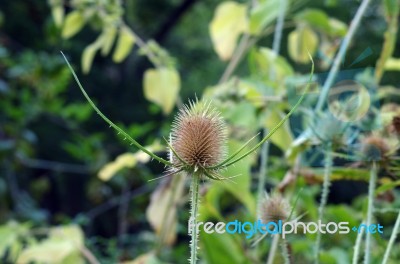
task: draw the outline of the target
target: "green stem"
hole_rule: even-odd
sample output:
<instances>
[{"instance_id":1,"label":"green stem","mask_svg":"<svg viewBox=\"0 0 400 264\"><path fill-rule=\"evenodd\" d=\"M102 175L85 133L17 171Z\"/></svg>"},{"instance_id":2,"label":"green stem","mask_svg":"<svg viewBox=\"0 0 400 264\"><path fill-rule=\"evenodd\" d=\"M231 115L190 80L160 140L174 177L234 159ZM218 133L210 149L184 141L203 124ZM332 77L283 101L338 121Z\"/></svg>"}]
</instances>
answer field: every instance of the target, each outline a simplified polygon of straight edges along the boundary
<instances>
[{"instance_id":1,"label":"green stem","mask_svg":"<svg viewBox=\"0 0 400 264\"><path fill-rule=\"evenodd\" d=\"M396 239L397 235L400 231L400 211L399 213L396 222L391 235L386 251L384 255L384 260L383 258L382 264L386 264L388 261L390 253L392 249L394 243Z\"/></svg>"},{"instance_id":2,"label":"green stem","mask_svg":"<svg viewBox=\"0 0 400 264\"><path fill-rule=\"evenodd\" d=\"M200 178L200 174L196 173L195 172L192 176L192 180L190 192L191 194L191 206L189 224L189 232L191 236L191 241L190 245L191 251L191 256L189 260L191 264L192 264L196 263L197 259L198 239L198 234L197 221L199 204L200 200L199 193Z\"/></svg>"},{"instance_id":3,"label":"green stem","mask_svg":"<svg viewBox=\"0 0 400 264\"><path fill-rule=\"evenodd\" d=\"M344 58L347 49L360 23L361 19L367 8L370 0L363 0L363 1L358 9L356 14L353 19L351 23L348 31L342 42L338 52L335 58L332 66L330 70L327 78L324 84L319 97L316 108L315 109L318 113L322 108L328 96L329 89L330 89L335 79L340 67L340 65Z\"/></svg>"},{"instance_id":4,"label":"green stem","mask_svg":"<svg viewBox=\"0 0 400 264\"><path fill-rule=\"evenodd\" d=\"M65 56L62 52L61 53L65 60L71 72L81 91L91 106L100 117L113 128L119 133L117 134L121 134L124 136L124 140L127 139L131 142L131 145L134 145L141 150L150 156L154 159L168 166L172 166L172 163L156 155L148 150L131 137L123 130L115 124L102 113L93 102L88 95L81 84L75 72Z\"/></svg>"},{"instance_id":5,"label":"green stem","mask_svg":"<svg viewBox=\"0 0 400 264\"><path fill-rule=\"evenodd\" d=\"M327 203L329 193L329 189L330 185L331 184L330 179L332 168L333 159L332 156L332 147L331 142L328 142L326 148L325 160L324 169L324 178L323 182L321 198L320 205L318 210L319 214L319 220L323 222L323 217L325 208ZM315 248L315 263L318 264L319 262L319 253L321 241L321 233L319 232L318 231L317 236Z\"/></svg>"},{"instance_id":6,"label":"green stem","mask_svg":"<svg viewBox=\"0 0 400 264\"><path fill-rule=\"evenodd\" d=\"M360 251L362 239L364 232L364 230L358 230L358 232L355 245L354 248L353 260L352 263L354 264L358 264L358 262ZM361 226L365 224L364 221L361 225Z\"/></svg>"},{"instance_id":7,"label":"green stem","mask_svg":"<svg viewBox=\"0 0 400 264\"><path fill-rule=\"evenodd\" d=\"M374 208L374 194L376 185L377 177L377 165L375 161L374 161L371 168L369 184L368 197L368 204L367 219L366 224L367 228L371 225ZM367 231L366 235L365 256L364 260L364 264L368 264L370 263L371 253L371 233Z\"/></svg>"}]
</instances>

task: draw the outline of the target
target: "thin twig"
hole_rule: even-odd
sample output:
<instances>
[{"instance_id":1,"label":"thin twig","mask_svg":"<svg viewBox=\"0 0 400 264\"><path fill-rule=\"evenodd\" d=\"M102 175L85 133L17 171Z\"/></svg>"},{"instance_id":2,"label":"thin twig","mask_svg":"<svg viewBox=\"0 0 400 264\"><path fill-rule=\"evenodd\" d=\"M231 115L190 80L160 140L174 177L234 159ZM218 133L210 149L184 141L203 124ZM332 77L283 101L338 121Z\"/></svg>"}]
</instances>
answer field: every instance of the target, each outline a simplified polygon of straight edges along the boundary
<instances>
[{"instance_id":1,"label":"thin twig","mask_svg":"<svg viewBox=\"0 0 400 264\"><path fill-rule=\"evenodd\" d=\"M347 49L360 23L361 19L367 8L370 0L363 0L358 10L351 23L348 31L342 42L338 52L335 58L332 66L330 70L327 78L324 84L316 106L315 108L316 112L321 111L324 104L327 98L329 90L331 87L339 70L340 64L343 60Z\"/></svg>"}]
</instances>

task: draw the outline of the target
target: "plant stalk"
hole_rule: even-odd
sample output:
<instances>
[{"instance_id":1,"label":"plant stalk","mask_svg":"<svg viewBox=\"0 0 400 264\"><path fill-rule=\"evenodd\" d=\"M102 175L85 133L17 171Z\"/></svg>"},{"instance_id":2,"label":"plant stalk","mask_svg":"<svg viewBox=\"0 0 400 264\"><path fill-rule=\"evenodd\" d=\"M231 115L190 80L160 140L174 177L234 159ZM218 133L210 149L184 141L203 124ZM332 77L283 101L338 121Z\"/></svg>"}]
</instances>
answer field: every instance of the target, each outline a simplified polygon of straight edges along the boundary
<instances>
[{"instance_id":1,"label":"plant stalk","mask_svg":"<svg viewBox=\"0 0 400 264\"><path fill-rule=\"evenodd\" d=\"M320 205L318 210L319 220L323 221L323 217L325 208L327 203L329 192L329 188L331 184L330 179L332 168L333 161L332 152L332 143L328 142L326 146L326 151L324 165L324 177L321 196ZM321 233L317 231L317 236L315 248L315 263L318 264L319 262L319 253L321 241Z\"/></svg>"},{"instance_id":2,"label":"plant stalk","mask_svg":"<svg viewBox=\"0 0 400 264\"><path fill-rule=\"evenodd\" d=\"M197 224L198 210L200 201L199 192L200 178L200 174L196 173L195 172L192 176L191 189L190 187L191 198L191 202L190 217L188 225L189 225L189 233L191 236L191 241L190 245L191 251L191 256L189 260L190 263L192 264L196 263L197 259L198 239L198 231Z\"/></svg>"},{"instance_id":3,"label":"plant stalk","mask_svg":"<svg viewBox=\"0 0 400 264\"><path fill-rule=\"evenodd\" d=\"M376 162L374 161L371 168L369 184L368 197L368 207L366 224L367 228L371 225L374 208L374 193L376 185L377 177L377 170L378 170ZM365 253L364 264L368 264L370 263L371 253L371 234L370 232L366 232L366 238Z\"/></svg>"},{"instance_id":4,"label":"plant stalk","mask_svg":"<svg viewBox=\"0 0 400 264\"><path fill-rule=\"evenodd\" d=\"M361 4L356 13L356 14L351 22L349 29L341 44L338 52L335 58L332 66L330 70L327 78L324 84L315 109L317 112L321 111L324 104L328 96L329 89L330 89L334 81L340 67L340 65L344 58L347 49L360 23L361 19L367 8L370 0L363 0Z\"/></svg>"},{"instance_id":5,"label":"plant stalk","mask_svg":"<svg viewBox=\"0 0 400 264\"><path fill-rule=\"evenodd\" d=\"M392 249L394 243L398 234L400 231L400 211L399 213L396 222L391 235L387 248L385 252L384 257L382 263L382 264L386 264L388 262L390 253Z\"/></svg>"}]
</instances>

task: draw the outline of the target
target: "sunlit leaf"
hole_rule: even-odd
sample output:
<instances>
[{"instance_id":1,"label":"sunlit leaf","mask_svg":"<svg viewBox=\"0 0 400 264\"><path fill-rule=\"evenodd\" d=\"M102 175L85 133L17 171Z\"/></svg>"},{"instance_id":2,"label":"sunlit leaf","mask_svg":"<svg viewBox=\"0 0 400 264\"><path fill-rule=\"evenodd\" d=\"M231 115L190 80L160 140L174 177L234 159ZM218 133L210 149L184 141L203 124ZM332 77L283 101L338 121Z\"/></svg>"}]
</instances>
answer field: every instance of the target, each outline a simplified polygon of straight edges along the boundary
<instances>
[{"instance_id":1,"label":"sunlit leaf","mask_svg":"<svg viewBox=\"0 0 400 264\"><path fill-rule=\"evenodd\" d=\"M247 19L246 12L247 8L246 5L230 1L221 3L216 10L213 18L210 24L209 28L214 48L218 55L222 60L228 60L232 55L235 49L238 37L247 30Z\"/></svg>"},{"instance_id":2,"label":"sunlit leaf","mask_svg":"<svg viewBox=\"0 0 400 264\"><path fill-rule=\"evenodd\" d=\"M178 72L173 68L168 68L162 67L155 69L150 69L146 70L144 77L144 94L146 99L155 103L161 107L164 114L169 114L172 110L176 102L180 88L180 77Z\"/></svg>"},{"instance_id":3,"label":"sunlit leaf","mask_svg":"<svg viewBox=\"0 0 400 264\"><path fill-rule=\"evenodd\" d=\"M146 163L150 160L150 156L145 153L141 151L137 151L136 153L125 153L120 155L113 161L107 164L99 171L98 176L101 180L106 181L110 180L117 172L125 168L132 168L136 166L138 162L142 163ZM156 142L149 146L145 148L152 152L156 152L162 150L163 148L157 140Z\"/></svg>"},{"instance_id":4,"label":"sunlit leaf","mask_svg":"<svg viewBox=\"0 0 400 264\"><path fill-rule=\"evenodd\" d=\"M288 49L290 57L295 61L299 63L309 63L309 52L313 56L317 49L318 43L318 39L317 35L310 27L305 26L303 27L299 27L295 30L290 33L288 37Z\"/></svg>"},{"instance_id":5,"label":"sunlit leaf","mask_svg":"<svg viewBox=\"0 0 400 264\"><path fill-rule=\"evenodd\" d=\"M102 46L105 39L104 40L104 35L100 35L96 40L96 41L86 47L83 52L81 60L82 68L83 73L87 73L90 71L93 61L95 55L100 48Z\"/></svg>"},{"instance_id":6,"label":"sunlit leaf","mask_svg":"<svg viewBox=\"0 0 400 264\"><path fill-rule=\"evenodd\" d=\"M104 39L103 44L101 49L101 53L103 56L107 55L110 51L115 40L117 33L117 28L114 26L110 26L105 29L104 30Z\"/></svg>"},{"instance_id":7,"label":"sunlit leaf","mask_svg":"<svg viewBox=\"0 0 400 264\"><path fill-rule=\"evenodd\" d=\"M49 3L51 8L52 16L57 27L61 27L64 19L64 10L63 4L61 0L49 0Z\"/></svg>"},{"instance_id":8,"label":"sunlit leaf","mask_svg":"<svg viewBox=\"0 0 400 264\"><path fill-rule=\"evenodd\" d=\"M116 47L112 57L114 62L118 63L124 60L129 54L134 45L136 40L135 36L131 30L128 27L124 26L119 30L119 34Z\"/></svg>"},{"instance_id":9,"label":"sunlit leaf","mask_svg":"<svg viewBox=\"0 0 400 264\"><path fill-rule=\"evenodd\" d=\"M68 260L69 256L75 255L75 263L83 263L83 258L80 254L80 248L83 244L83 233L79 227L75 226L61 226L63 227L52 228L49 233L49 237L36 244L29 246L22 251L17 260L17 264L27 264L33 262L46 263L53 264L64 263L64 260Z\"/></svg>"},{"instance_id":10,"label":"sunlit leaf","mask_svg":"<svg viewBox=\"0 0 400 264\"><path fill-rule=\"evenodd\" d=\"M80 11L73 11L67 15L65 19L64 25L62 31L62 37L65 38L69 38L73 36L81 30L85 23L85 19L83 15Z\"/></svg>"},{"instance_id":11,"label":"sunlit leaf","mask_svg":"<svg viewBox=\"0 0 400 264\"><path fill-rule=\"evenodd\" d=\"M385 70L392 71L400 71L400 58L392 58L394 57L390 58L386 61L385 66L384 65Z\"/></svg>"}]
</instances>

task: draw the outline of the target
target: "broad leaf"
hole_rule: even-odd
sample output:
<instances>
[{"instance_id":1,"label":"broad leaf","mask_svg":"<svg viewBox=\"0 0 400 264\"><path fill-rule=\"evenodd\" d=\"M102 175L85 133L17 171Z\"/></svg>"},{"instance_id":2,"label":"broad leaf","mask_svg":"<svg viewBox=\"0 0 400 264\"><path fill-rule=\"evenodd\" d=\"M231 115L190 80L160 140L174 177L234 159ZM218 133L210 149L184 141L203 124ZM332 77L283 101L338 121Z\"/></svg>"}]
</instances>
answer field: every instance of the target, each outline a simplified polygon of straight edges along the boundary
<instances>
[{"instance_id":1,"label":"broad leaf","mask_svg":"<svg viewBox=\"0 0 400 264\"><path fill-rule=\"evenodd\" d=\"M180 77L178 72L173 68L168 68L162 67L155 69L150 69L146 70L144 78L144 94L146 99L155 103L161 107L164 114L169 114L172 110L176 102L180 88Z\"/></svg>"},{"instance_id":2,"label":"broad leaf","mask_svg":"<svg viewBox=\"0 0 400 264\"><path fill-rule=\"evenodd\" d=\"M228 1L220 4L217 8L209 27L211 38L214 48L218 55L222 60L228 60L232 55L235 49L238 37L247 30L247 18L246 13L247 9L246 5L230 1Z\"/></svg>"}]
</instances>

